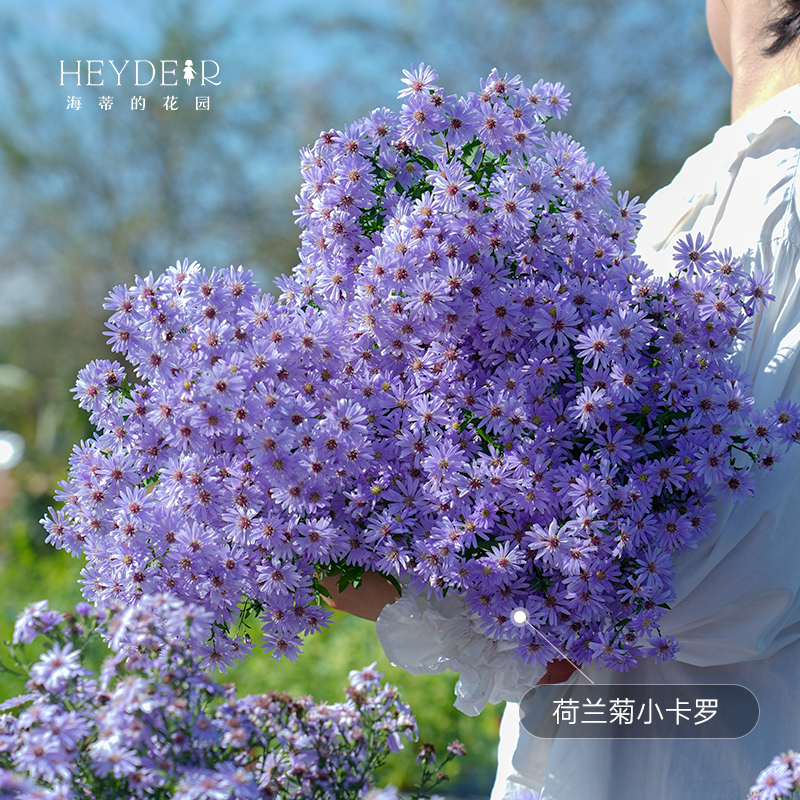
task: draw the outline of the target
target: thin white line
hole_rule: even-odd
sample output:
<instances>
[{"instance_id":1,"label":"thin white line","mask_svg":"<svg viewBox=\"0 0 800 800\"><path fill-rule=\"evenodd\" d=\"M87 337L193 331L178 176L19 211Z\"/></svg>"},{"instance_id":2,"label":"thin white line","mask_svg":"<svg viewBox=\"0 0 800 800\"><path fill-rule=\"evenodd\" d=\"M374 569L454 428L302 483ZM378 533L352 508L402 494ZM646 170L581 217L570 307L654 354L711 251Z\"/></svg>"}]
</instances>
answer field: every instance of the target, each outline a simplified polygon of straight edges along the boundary
<instances>
[{"instance_id":1,"label":"thin white line","mask_svg":"<svg viewBox=\"0 0 800 800\"><path fill-rule=\"evenodd\" d=\"M540 636L551 646L566 660L575 667L577 671L581 673L592 685L596 685L594 681L579 668L577 664L570 659L555 645L531 623L527 621L527 625L537 634Z\"/></svg>"}]
</instances>

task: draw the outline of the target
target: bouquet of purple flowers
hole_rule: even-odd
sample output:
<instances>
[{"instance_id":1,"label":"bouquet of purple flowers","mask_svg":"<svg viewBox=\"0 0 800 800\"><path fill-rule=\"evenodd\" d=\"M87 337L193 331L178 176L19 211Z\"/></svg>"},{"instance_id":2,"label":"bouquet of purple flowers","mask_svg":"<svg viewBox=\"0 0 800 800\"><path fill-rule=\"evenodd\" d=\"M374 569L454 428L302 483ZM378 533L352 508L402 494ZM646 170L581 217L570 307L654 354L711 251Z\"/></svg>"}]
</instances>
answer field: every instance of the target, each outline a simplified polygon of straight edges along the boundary
<instances>
[{"instance_id":1,"label":"bouquet of purple flowers","mask_svg":"<svg viewBox=\"0 0 800 800\"><path fill-rule=\"evenodd\" d=\"M724 493L743 500L753 489L752 466L770 467L799 433L800 409L787 401L756 411L747 377L729 359L760 305L770 300L768 275L744 275L739 262L698 237L677 245L673 276L659 279L632 253L641 207L626 195L611 198L609 178L568 135L545 131L545 122L569 106L561 85L533 85L492 72L474 95L446 96L429 66L406 73L401 111L379 110L340 131L327 131L302 157L300 265L277 282L281 297L263 294L241 268L209 272L187 262L111 292L108 341L134 365L133 382L118 362L95 361L80 373L75 395L100 431L72 456L70 476L56 496L64 505L44 521L51 543L88 557L83 579L86 597L100 604L133 602L141 594L163 588L208 610L215 623L196 638L210 665L225 666L251 646L235 621L256 610L264 621L266 648L294 658L305 635L327 623L320 577L340 573L343 585L374 569L418 592L461 592L488 637L513 639L523 660L543 664L563 651L572 659L626 670L642 656L671 657L678 643L659 634L659 621L672 598L672 553L694 546L713 522L711 500ZM520 608L531 625L515 626L509 616Z\"/></svg>"}]
</instances>

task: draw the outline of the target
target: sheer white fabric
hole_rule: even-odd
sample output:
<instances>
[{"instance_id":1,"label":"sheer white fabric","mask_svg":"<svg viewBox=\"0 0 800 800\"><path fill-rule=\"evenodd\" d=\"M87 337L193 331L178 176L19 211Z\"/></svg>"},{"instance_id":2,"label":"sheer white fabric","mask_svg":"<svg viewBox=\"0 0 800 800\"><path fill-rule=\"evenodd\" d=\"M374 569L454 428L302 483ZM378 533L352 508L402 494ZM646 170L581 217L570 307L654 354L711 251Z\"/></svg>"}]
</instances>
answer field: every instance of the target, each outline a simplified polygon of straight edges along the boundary
<instances>
[{"instance_id":1,"label":"sheer white fabric","mask_svg":"<svg viewBox=\"0 0 800 800\"><path fill-rule=\"evenodd\" d=\"M636 800L643 797L661 800L732 800L744 796L758 773L776 753L800 745L800 447L796 445L787 459L759 479L756 496L745 505L719 502L717 523L708 538L676 560L676 600L662 622L662 631L678 637L682 646L677 661L657 665L649 661L626 675L590 667L584 671L596 683L739 683L750 689L758 699L762 713L754 731L738 740L558 740L553 746L530 737L519 725L517 704L508 703L502 729L498 776L493 799L523 787L542 790L553 800ZM689 159L673 182L651 198L639 240L639 253L660 275L671 271L673 242L688 232L711 238L715 248L729 247L741 256L748 271L771 270L775 300L758 318L735 358L753 375L757 407L765 407L779 396L800 402L800 218L797 201L800 154L800 85L778 95L731 126L723 127L708 146ZM402 610L395 603L379 619L379 636L390 658L413 670L416 657L413 646L401 658L396 645ZM509 688L511 677L504 673L493 678L494 684ZM517 692L519 697L539 678L531 673ZM411 611L412 598L402 598L403 607ZM456 640L447 640L451 650L461 647ZM481 695L494 703L491 689ZM407 644L414 641L406 628L404 635ZM495 665L484 653L483 662Z\"/></svg>"},{"instance_id":2,"label":"sheer white fabric","mask_svg":"<svg viewBox=\"0 0 800 800\"><path fill-rule=\"evenodd\" d=\"M413 674L437 674L449 669L460 674L455 688L456 698L454 705L465 714L475 716L489 703L520 700L520 687L534 684L544 673L544 666L534 670L512 657L513 645L503 642L492 642L481 633L477 617L469 613L461 596L449 595L441 600L426 598L406 592L398 601L384 609L376 624L379 638L389 661Z\"/></svg>"}]
</instances>

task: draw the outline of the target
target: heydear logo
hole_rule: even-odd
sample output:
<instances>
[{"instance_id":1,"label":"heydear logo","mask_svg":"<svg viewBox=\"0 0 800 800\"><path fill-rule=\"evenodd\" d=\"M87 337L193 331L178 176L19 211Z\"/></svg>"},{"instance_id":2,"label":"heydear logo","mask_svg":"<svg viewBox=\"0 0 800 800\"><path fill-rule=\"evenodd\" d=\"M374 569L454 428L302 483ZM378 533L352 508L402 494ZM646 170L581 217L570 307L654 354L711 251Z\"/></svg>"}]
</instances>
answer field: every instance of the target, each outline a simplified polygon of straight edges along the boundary
<instances>
[{"instance_id":1,"label":"heydear logo","mask_svg":"<svg viewBox=\"0 0 800 800\"><path fill-rule=\"evenodd\" d=\"M199 80L200 87L208 84L219 86L221 82L219 78L220 68L218 62L212 59L204 59L199 62L199 70L195 69L194 62L188 59L183 62L173 59L159 60L160 67L150 60L138 59L132 63L127 59L120 68L113 60L76 60L74 69L72 63L60 62L60 85L65 87L65 78L68 86L100 86L111 85L122 86L124 81L134 86L150 86L160 74L161 81L157 85L162 87L180 85L178 69L182 62L183 80L190 85L193 80Z\"/></svg>"}]
</instances>

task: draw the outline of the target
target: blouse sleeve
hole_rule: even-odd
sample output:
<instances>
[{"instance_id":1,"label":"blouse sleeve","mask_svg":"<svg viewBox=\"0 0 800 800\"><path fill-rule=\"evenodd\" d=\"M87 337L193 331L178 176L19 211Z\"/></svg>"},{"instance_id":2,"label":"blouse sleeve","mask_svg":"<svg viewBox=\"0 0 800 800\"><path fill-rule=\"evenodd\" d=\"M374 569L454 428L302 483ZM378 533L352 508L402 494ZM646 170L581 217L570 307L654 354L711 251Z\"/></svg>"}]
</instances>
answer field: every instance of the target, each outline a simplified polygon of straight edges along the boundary
<instances>
[{"instance_id":1,"label":"blouse sleeve","mask_svg":"<svg viewBox=\"0 0 800 800\"><path fill-rule=\"evenodd\" d=\"M448 670L460 673L455 688L455 707L467 715L477 716L487 704L520 700L527 690L533 686L544 673L544 667L531 667L513 656L516 645L505 640L493 641L482 633L475 617L467 609L463 597L451 594L440 600L416 595L404 587L404 595L393 604L386 606L376 622L376 629L383 648L390 662L412 674L438 674Z\"/></svg>"},{"instance_id":2,"label":"blouse sleeve","mask_svg":"<svg viewBox=\"0 0 800 800\"><path fill-rule=\"evenodd\" d=\"M768 473L759 471L754 497L737 506L729 500L716 503L717 521L710 535L695 549L682 554L676 560L676 601L662 620L662 631L678 638L683 648L677 658L700 667L766 658L800 637L800 504L800 447L796 446ZM776 300L756 320L749 340L736 357L754 378L755 405L759 410L769 407L776 398L789 398L800 403L800 282L798 248L791 240L783 238L761 243L745 258L750 268L756 272L763 269L773 273Z\"/></svg>"},{"instance_id":3,"label":"blouse sleeve","mask_svg":"<svg viewBox=\"0 0 800 800\"><path fill-rule=\"evenodd\" d=\"M648 218L639 241L639 253L658 273L665 274L672 266L672 244L687 233L703 235L717 249L729 248L741 258L745 272L754 275L771 274L774 301L754 316L752 327L732 358L751 376L756 409L765 410L779 398L800 402L800 225L797 201L800 123L765 106L746 128L738 124L721 130L713 144L689 159L673 183L655 195L647 206ZM758 471L755 497L735 506L730 500L717 502L715 527L697 548L678 555L675 564L677 600L662 620L661 630L680 639L678 660L701 667L767 658L800 637L800 465L800 447L795 445L771 472Z\"/></svg>"}]
</instances>

